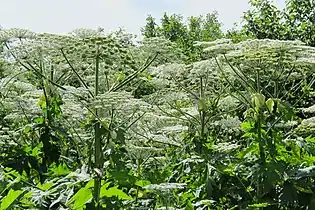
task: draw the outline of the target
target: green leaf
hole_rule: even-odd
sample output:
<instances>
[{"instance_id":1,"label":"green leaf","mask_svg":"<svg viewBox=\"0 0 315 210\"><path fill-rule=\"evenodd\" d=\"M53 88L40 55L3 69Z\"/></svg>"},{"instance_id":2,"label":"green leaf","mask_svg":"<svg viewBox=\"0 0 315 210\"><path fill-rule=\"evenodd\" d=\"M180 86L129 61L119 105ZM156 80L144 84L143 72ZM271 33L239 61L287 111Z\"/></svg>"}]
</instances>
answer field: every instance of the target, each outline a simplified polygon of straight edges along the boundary
<instances>
[{"instance_id":1,"label":"green leaf","mask_svg":"<svg viewBox=\"0 0 315 210\"><path fill-rule=\"evenodd\" d=\"M258 151L258 143L253 143L244 150L240 152L237 156L238 158L243 159L246 157L244 156L251 155L253 153L255 154L256 153L257 155Z\"/></svg>"},{"instance_id":2,"label":"green leaf","mask_svg":"<svg viewBox=\"0 0 315 210\"><path fill-rule=\"evenodd\" d=\"M204 99L200 99L198 102L198 111L206 111L207 109L207 105L205 100Z\"/></svg>"},{"instance_id":3,"label":"green leaf","mask_svg":"<svg viewBox=\"0 0 315 210\"><path fill-rule=\"evenodd\" d=\"M39 118L35 118L34 121L35 123L39 124L43 124L44 122L44 118L42 117L37 117Z\"/></svg>"},{"instance_id":4,"label":"green leaf","mask_svg":"<svg viewBox=\"0 0 315 210\"><path fill-rule=\"evenodd\" d=\"M29 192L25 194L24 194L23 198L21 200L22 203L26 205L33 205L33 203L31 199L33 194L33 192Z\"/></svg>"},{"instance_id":5,"label":"green leaf","mask_svg":"<svg viewBox=\"0 0 315 210\"><path fill-rule=\"evenodd\" d=\"M121 190L117 188L117 186L107 189L105 189L109 186L106 186L106 184L103 186L102 186L100 194L101 199L103 197L118 197L118 199L123 200L132 200L132 197L128 196L126 193Z\"/></svg>"},{"instance_id":6,"label":"green leaf","mask_svg":"<svg viewBox=\"0 0 315 210\"><path fill-rule=\"evenodd\" d=\"M189 200L188 203L186 205L185 210L194 210L195 209L191 202Z\"/></svg>"},{"instance_id":7,"label":"green leaf","mask_svg":"<svg viewBox=\"0 0 315 210\"><path fill-rule=\"evenodd\" d=\"M254 106L257 111L263 107L265 103L265 96L259 93L254 93L256 94L253 94L252 98L252 102Z\"/></svg>"},{"instance_id":8,"label":"green leaf","mask_svg":"<svg viewBox=\"0 0 315 210\"><path fill-rule=\"evenodd\" d=\"M269 98L266 102L266 105L270 113L271 111L272 113L275 104L273 100L274 99Z\"/></svg>"},{"instance_id":9,"label":"green leaf","mask_svg":"<svg viewBox=\"0 0 315 210\"><path fill-rule=\"evenodd\" d=\"M26 134L30 132L32 130L32 126L28 125L26 125L23 132Z\"/></svg>"},{"instance_id":10,"label":"green leaf","mask_svg":"<svg viewBox=\"0 0 315 210\"><path fill-rule=\"evenodd\" d=\"M151 184L151 182L147 180L137 180L135 184L136 185L140 187L143 187Z\"/></svg>"},{"instance_id":11,"label":"green leaf","mask_svg":"<svg viewBox=\"0 0 315 210\"><path fill-rule=\"evenodd\" d=\"M241 123L240 126L243 131L247 131L251 130L254 126L249 122L247 121L245 121Z\"/></svg>"},{"instance_id":12,"label":"green leaf","mask_svg":"<svg viewBox=\"0 0 315 210\"><path fill-rule=\"evenodd\" d=\"M92 197L93 197L92 194L91 190L88 188L82 188L75 194L76 195L72 197L74 201L74 204L73 209L76 209L81 208L91 201Z\"/></svg>"},{"instance_id":13,"label":"green leaf","mask_svg":"<svg viewBox=\"0 0 315 210\"><path fill-rule=\"evenodd\" d=\"M11 188L9 192L1 201L1 203L0 210L5 210L11 208L12 206L18 199L23 192L22 190L18 190L16 191L12 189Z\"/></svg>"},{"instance_id":14,"label":"green leaf","mask_svg":"<svg viewBox=\"0 0 315 210\"><path fill-rule=\"evenodd\" d=\"M65 163L61 164L60 163L57 167L56 164L54 167L50 169L53 173L54 176L63 176L67 175L72 171L70 171Z\"/></svg>"},{"instance_id":15,"label":"green leaf","mask_svg":"<svg viewBox=\"0 0 315 210\"><path fill-rule=\"evenodd\" d=\"M32 156L37 158L38 156L39 158L40 153L41 155L42 142L41 142L38 144L39 145L32 149L31 157Z\"/></svg>"},{"instance_id":16,"label":"green leaf","mask_svg":"<svg viewBox=\"0 0 315 210\"><path fill-rule=\"evenodd\" d=\"M111 131L110 134L111 134L111 138L115 140L116 138L117 140L117 133L115 131Z\"/></svg>"},{"instance_id":17,"label":"green leaf","mask_svg":"<svg viewBox=\"0 0 315 210\"><path fill-rule=\"evenodd\" d=\"M74 194L67 204L68 205L74 202L72 209L83 209L81 208L85 206L84 205L88 203L92 200L93 194L92 196L92 192L90 188L93 187L94 183L94 180L90 180L86 185L83 189L82 187L75 195Z\"/></svg>"},{"instance_id":18,"label":"green leaf","mask_svg":"<svg viewBox=\"0 0 315 210\"><path fill-rule=\"evenodd\" d=\"M257 208L261 208L269 206L269 204L267 203L259 203L257 204L253 204L248 206L248 208L252 208L256 209Z\"/></svg>"},{"instance_id":19,"label":"green leaf","mask_svg":"<svg viewBox=\"0 0 315 210\"><path fill-rule=\"evenodd\" d=\"M37 186L38 188L44 191L49 190L53 185L53 183L48 183L40 184L40 182Z\"/></svg>"}]
</instances>

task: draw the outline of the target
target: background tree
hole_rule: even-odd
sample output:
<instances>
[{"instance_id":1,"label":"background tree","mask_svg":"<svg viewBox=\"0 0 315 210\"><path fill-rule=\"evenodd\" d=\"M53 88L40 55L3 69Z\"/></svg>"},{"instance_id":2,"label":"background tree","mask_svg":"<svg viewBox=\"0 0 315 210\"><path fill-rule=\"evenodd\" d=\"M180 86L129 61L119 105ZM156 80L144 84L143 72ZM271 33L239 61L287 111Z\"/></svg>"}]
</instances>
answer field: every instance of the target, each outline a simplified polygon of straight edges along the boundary
<instances>
[{"instance_id":1,"label":"background tree","mask_svg":"<svg viewBox=\"0 0 315 210\"><path fill-rule=\"evenodd\" d=\"M157 23L156 25L155 20L150 14L146 19L146 25L142 28L141 29L142 34L146 37L156 37L158 35L157 28Z\"/></svg>"},{"instance_id":2,"label":"background tree","mask_svg":"<svg viewBox=\"0 0 315 210\"><path fill-rule=\"evenodd\" d=\"M243 27L249 36L251 35L259 39L263 39L267 38L271 39L288 40L300 40L311 46L315 46L315 9L314 1L310 0L290 0L286 1L286 5L284 9L280 10L276 7L272 1L268 0L251 0L250 4L252 8L244 14L245 25Z\"/></svg>"},{"instance_id":3,"label":"background tree","mask_svg":"<svg viewBox=\"0 0 315 210\"><path fill-rule=\"evenodd\" d=\"M225 37L232 40L234 44L235 43L236 43L247 40L248 39L253 38L253 36L252 34L248 34L244 27L238 27L240 26L236 23L235 23L233 28L232 29L228 29L225 35Z\"/></svg>"},{"instance_id":4,"label":"background tree","mask_svg":"<svg viewBox=\"0 0 315 210\"><path fill-rule=\"evenodd\" d=\"M250 0L250 4L253 8L245 13L244 18L246 23L245 23L244 27L247 31L247 34L253 34L256 38L261 39L267 38L272 39L284 39L284 27L281 21L283 17L280 10L273 4L268 0Z\"/></svg>"},{"instance_id":5,"label":"background tree","mask_svg":"<svg viewBox=\"0 0 315 210\"><path fill-rule=\"evenodd\" d=\"M223 24L219 22L218 17L218 13L219 12L215 11L212 13L208 13L202 20L202 36L201 41L212 41L223 37L224 35L224 34L221 29L221 28Z\"/></svg>"},{"instance_id":6,"label":"background tree","mask_svg":"<svg viewBox=\"0 0 315 210\"><path fill-rule=\"evenodd\" d=\"M312 0L288 0L285 8L283 12L284 19L285 23L286 33L286 39L299 39L304 42L311 46L315 46L315 2Z\"/></svg>"},{"instance_id":7,"label":"background tree","mask_svg":"<svg viewBox=\"0 0 315 210\"><path fill-rule=\"evenodd\" d=\"M153 17L149 15L146 21L146 25L142 29L142 35L147 38L156 37L163 37L177 44L181 49L187 57L187 62L197 61L202 59L201 52L201 48L194 46L194 42L199 41L212 41L225 36L221 29L222 25L218 19L218 14L215 10L213 13L210 13L204 16L190 17L185 22L181 15L175 14L169 15L166 13L162 16L160 25L157 25Z\"/></svg>"}]
</instances>

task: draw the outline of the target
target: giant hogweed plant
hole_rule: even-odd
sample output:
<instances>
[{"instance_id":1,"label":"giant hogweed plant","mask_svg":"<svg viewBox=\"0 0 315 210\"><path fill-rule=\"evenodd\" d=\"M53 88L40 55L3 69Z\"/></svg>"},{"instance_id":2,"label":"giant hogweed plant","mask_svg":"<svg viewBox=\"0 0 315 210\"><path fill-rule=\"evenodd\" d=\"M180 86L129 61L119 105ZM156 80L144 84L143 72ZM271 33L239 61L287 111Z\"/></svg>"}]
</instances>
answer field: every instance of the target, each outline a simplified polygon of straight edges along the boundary
<instances>
[{"instance_id":1,"label":"giant hogweed plant","mask_svg":"<svg viewBox=\"0 0 315 210\"><path fill-rule=\"evenodd\" d=\"M245 133L243 137L246 142L244 151L240 152L238 156L244 163L253 165L250 184L251 189L246 195L270 208L277 208L284 205L290 208L304 207L312 209L312 196L299 187L297 180L305 180L305 174L299 173L300 177L295 176L298 171L302 171L304 167L312 165L314 160L309 150L313 146L311 142L302 139L294 129L298 123L298 119L295 114L298 107L309 104L308 99L314 84L314 49L306 46L299 42L292 42L269 40L251 40L234 45L227 41L216 46L209 43L205 51L211 56L216 55L215 58L224 79L229 84L234 97L248 107L244 113L244 120L241 126ZM242 168L241 164L236 164L234 174L246 173ZM288 188L293 190L297 203L289 195ZM245 178L242 183L247 183ZM300 152L296 153L299 148Z\"/></svg>"},{"instance_id":2,"label":"giant hogweed plant","mask_svg":"<svg viewBox=\"0 0 315 210\"><path fill-rule=\"evenodd\" d=\"M284 42L272 40L250 40L234 44L227 40L199 44L206 47L205 54L209 59L186 66L182 62L148 67L155 61L153 56L146 61L139 55L133 63L129 52L143 50L102 34L101 30L75 30L68 36L45 34L35 34L25 30L2 30L1 36L5 49L2 55L6 62L4 74L0 84L1 104L5 109L1 123L1 143L6 146L2 156L0 183L1 209L14 208L105 209L170 209L174 208L194 209L273 208L277 209L312 208L313 172L313 138L301 135L300 120L296 113L301 107L304 113L311 110L312 101L308 97L312 90L313 82L313 64L314 50L297 42ZM58 148L58 158L52 160L43 144L47 140ZM8 164L7 158L21 157L24 165L20 171ZM143 94L140 84L145 84L153 89ZM169 60L167 53L162 52L159 62ZM136 65L142 60L144 64L139 70Z\"/></svg>"},{"instance_id":3,"label":"giant hogweed plant","mask_svg":"<svg viewBox=\"0 0 315 210\"><path fill-rule=\"evenodd\" d=\"M57 116L52 114L60 114L60 104L56 103L51 99L59 95L57 91L59 90L65 94L78 96L70 91L68 92L66 87L62 86L62 83L69 84L67 80L63 81L63 77L66 77L69 72L76 75L76 79L80 81L85 90L90 96L82 101L82 95L80 101L83 105L79 111L83 108L87 109L92 118L84 125L88 127L90 125L94 126L94 163L91 165L100 177L102 177L103 161L103 153L107 148L109 143L109 139L116 139L117 137L113 138L116 129L120 126L116 124L117 112L115 105L125 102L130 98L123 94L117 93L117 91L129 83L148 67L154 59L148 60L141 69L133 72L127 72L128 76L117 81L110 78L112 74L108 76L106 71L100 76L101 64L110 66L113 58L109 59L110 55L115 56L120 50L119 46L109 41L102 37L89 38L92 42L89 48L86 44L86 39L80 40L73 38L65 37L65 40L61 40L61 37L39 36L32 34L31 40L23 40L28 37L18 37L21 43L10 46L9 37L6 37L7 56L13 57L15 61L26 69L30 75L31 82L43 91L43 100L39 100L45 115L42 119L35 119L36 122L40 120L44 124L45 136L39 139L46 141L52 140L48 136L51 132L52 127L51 123ZM75 65L70 60L68 55L75 50L74 45L81 50L86 49L86 51L82 54L92 61L88 61L87 65L95 64L95 80L92 86L94 86L94 94L91 90L88 83L83 80L88 77L81 76L77 70ZM100 206L100 200L99 196L103 193L101 190L101 178L96 178L94 184L94 199L98 209ZM109 113L110 118L101 119L101 111L104 106L103 113ZM100 48L103 46L109 48L113 47L114 52ZM105 146L101 146L104 135L107 138ZM76 129L72 126L73 132L82 140ZM115 135L121 139L124 131L120 131L120 133ZM3 35L12 35L11 32L21 32L12 30ZM100 85L100 78L105 78L105 82ZM48 152L43 150L44 160ZM51 164L44 161L43 166L48 166ZM69 123L67 119L63 121L71 125L75 120ZM50 66L49 70L45 69L45 64ZM68 140L68 145L71 141L71 137L67 136ZM46 149L52 149L49 145L44 146ZM4 82L4 87L7 87L9 82ZM27 50L28 54L23 55L23 51ZM103 92L103 97L98 96L100 92ZM106 106L101 102L107 99L109 100L105 102ZM88 143L85 147L92 148ZM58 57L57 50L62 55ZM58 75L54 79L56 70ZM66 41L70 46L61 41ZM61 151L62 146L56 152ZM123 67L118 65L119 70ZM82 58L79 55L76 59ZM123 123L130 123L128 120ZM84 33L84 38L86 38L86 33ZM129 113L124 113L126 117ZM69 131L64 131L68 135ZM56 159L53 163L58 163ZM112 105L108 102L113 101ZM105 44L101 41L105 40ZM59 65L62 61L63 65ZM54 109L52 113L50 109ZM79 151L78 147L75 151Z\"/></svg>"},{"instance_id":4,"label":"giant hogweed plant","mask_svg":"<svg viewBox=\"0 0 315 210\"><path fill-rule=\"evenodd\" d=\"M38 77L37 79L39 80L43 80L43 78L46 83L50 84L57 89L57 88L61 89L61 92L65 92L64 94L70 93L71 96L71 92L67 91L65 87L60 85L60 83L54 82L50 73L49 78L42 70L38 71L31 62L36 62L34 58L36 58L36 56L33 57L28 55L27 57L23 57L23 55L21 56L20 60L14 52L23 53L23 46L20 45L13 49L6 43L9 51L9 55L14 56L14 57L19 63L21 65L31 73L32 73L34 70ZM70 61L66 54L63 48L59 49L61 52L63 57L60 59L64 59L64 63L69 66L71 71L75 74L77 78L82 84L85 88L89 85L85 83L83 78L74 67L74 66ZM118 104L116 103L120 101L120 99L118 95L116 102L112 97L116 96L114 95L109 95L109 96L104 102L104 95L101 97L95 97L96 101L94 102L93 103L95 107L100 107L94 109L98 109L105 106L103 102L107 103L106 107L107 109L109 104L108 102L113 101L113 105ZM156 144L156 142L165 143L166 142L170 143L169 140L163 140L163 135L159 134L154 134L154 133L149 135L150 138L146 137L143 134L142 137L144 137L150 141L154 140ZM132 146L127 148L131 151L130 152L136 154L138 150L149 151L149 156L151 152L152 154L152 147L147 147ZM50 50L48 54L45 54L49 56L44 58L52 59L52 61L50 64L54 62L56 58L50 56L56 54L49 46L43 45L46 47L45 50ZM113 118L114 114L113 112L117 113L117 110L114 111L113 109L114 108L109 106L112 109L107 110L108 112L112 114L107 115L107 122L113 122ZM115 130L112 131L110 137L108 134L108 138L111 139L113 135L114 136L118 136L114 138L116 138L120 136L119 138L123 137L122 132L125 132L120 129L117 134ZM173 129L180 130L183 128L179 127L175 127L171 126L169 128L164 131L167 133L169 133L168 129L172 132ZM137 163L140 161L144 161L146 158L141 157L137 157L137 154L135 159ZM36 83L35 76L30 77L34 83L34 85L40 86L38 87L43 88L39 85L41 84ZM136 176L138 176L141 172L141 165L138 164ZM86 89L87 94L90 94L90 97L94 98L93 93L88 89ZM99 118L98 114L90 110L90 114L91 114L95 117ZM100 189L99 185L97 182L95 185L95 191ZM34 40L32 40L32 43L26 43L26 45L30 45L34 47L33 44L34 44ZM116 86L110 86L114 89L121 87L118 85ZM103 125L104 121L102 121L102 125L99 126L104 130L104 129ZM100 173L100 167L96 170L99 175ZM40 51L40 56L44 57L42 52L44 51ZM137 190L136 197L138 197L139 193L138 188ZM77 134L78 133L78 129L73 131ZM134 77L134 75L130 75L129 79ZM36 54L36 50L32 51L32 53ZM178 146L178 143L173 142L175 143L172 144ZM97 200L97 193L94 194L96 198ZM57 63L58 64L62 61L58 60ZM95 64L97 67L97 62L95 59ZM26 62L25 63L30 66L27 66L22 62ZM95 140L99 145L99 138L97 141ZM139 132L135 132L136 133L139 137ZM61 82L60 78L56 80ZM62 73L60 77L61 77L65 75L63 74ZM72 89L73 91L73 88L68 87L68 89ZM125 95L121 95L124 97L121 99L124 99ZM32 35L33 39L35 35ZM69 42L71 41L67 40L65 41ZM40 60L41 63L44 60ZM73 96L71 100L74 100ZM98 129L94 129L94 133L95 131ZM131 152L134 150L136 150L135 152ZM100 160L103 157L99 157ZM129 81L127 80L126 80L122 82ZM100 154L99 150L97 153ZM54 43L53 41L52 43L48 43L50 44ZM173 124L174 122L174 117L173 119ZM153 125L153 127L156 126L157 125ZM157 129L155 128L155 129L157 133ZM53 76L55 74L53 73L52 73ZM42 68L42 64L40 67ZM97 81L95 81L96 85ZM76 115L70 117L72 117L72 118ZM69 112L68 110L65 111ZM75 121L71 122L74 123ZM108 130L107 133L109 133ZM96 133L95 136L97 136ZM98 201L95 202L98 203ZM35 43L36 45L36 40ZM81 107L76 107L79 108ZM71 109L70 112L71 114ZM155 116L158 117L160 116Z\"/></svg>"},{"instance_id":5,"label":"giant hogweed plant","mask_svg":"<svg viewBox=\"0 0 315 210\"><path fill-rule=\"evenodd\" d=\"M188 205L192 208L193 205L205 207L213 202L209 200L214 192L212 186L212 176L214 165L219 165L224 161L223 156L234 150L239 147L233 143L230 148L222 149L228 145L223 142L228 141L232 138L237 136L238 128L240 121L232 115L236 113L238 102L227 96L225 91L226 82L222 81L214 59L198 62L188 66L181 64L164 65L148 70L152 76L151 82L156 86L159 98L153 101L161 113L176 120L178 125L167 128L174 131L178 134L169 136L176 142L180 142L182 146L174 148L168 157L170 162L169 166L173 169L174 173L168 178L168 182L186 182L188 189L181 194L181 198L172 198L173 207L179 207L182 205ZM198 192L198 198L195 197L194 191ZM150 96L147 100L151 101Z\"/></svg>"},{"instance_id":6,"label":"giant hogweed plant","mask_svg":"<svg viewBox=\"0 0 315 210\"><path fill-rule=\"evenodd\" d=\"M212 58L206 61L200 62L194 64L202 75L198 77L193 67L175 64L157 67L150 72L153 76L152 82L158 86L160 99L157 105L161 112L171 117L175 117L183 126L192 125L193 130L188 130L186 138L195 144L185 146L185 149L179 149L181 156L173 159L183 159L180 163L173 162L174 170L171 180L182 181L189 184L188 189L182 196L187 200L178 201L177 205L182 202L189 206L195 198L194 190L198 190L198 195L203 199L207 198L209 205L216 201L224 208L233 207L260 207L277 208L282 205L291 208L301 207L311 208L312 198L308 187L300 186L301 181L307 179L310 168L302 168L313 164L313 159L311 151L313 147L313 142L311 138L303 139L295 129L300 120L296 113L300 106L306 106L313 101L309 99L314 81L314 49L306 46L299 42L290 42L271 40L250 40L233 45L229 40L220 40L212 43L199 43L206 46L205 53ZM231 132L233 128L228 126L233 123L237 129L239 125L242 119L241 127L243 136L233 135L225 136L221 133L217 134L218 128L212 125L220 125L221 129L225 127ZM228 191L230 185L234 185L238 183L231 194L220 194ZM192 145L196 148L204 147L203 153L200 149L194 151L189 149ZM290 197L289 188L294 189L295 197ZM232 109L227 106L222 106L227 100ZM200 175L196 177L196 170L200 171ZM195 159L191 158L191 154L196 154ZM211 82L202 83L209 78ZM237 115L236 121L232 116Z\"/></svg>"}]
</instances>

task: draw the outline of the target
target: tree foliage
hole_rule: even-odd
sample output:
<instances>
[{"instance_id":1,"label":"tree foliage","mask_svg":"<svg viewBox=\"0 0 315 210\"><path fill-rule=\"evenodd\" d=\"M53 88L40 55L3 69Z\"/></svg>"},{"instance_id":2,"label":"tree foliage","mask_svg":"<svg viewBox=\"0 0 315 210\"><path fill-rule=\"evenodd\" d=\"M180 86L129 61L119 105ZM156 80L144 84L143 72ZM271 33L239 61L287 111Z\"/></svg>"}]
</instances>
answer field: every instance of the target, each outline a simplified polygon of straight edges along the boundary
<instances>
[{"instance_id":1,"label":"tree foliage","mask_svg":"<svg viewBox=\"0 0 315 210\"><path fill-rule=\"evenodd\" d=\"M187 24L184 20L182 16L176 14L170 15L166 13L162 16L161 21L161 25L156 24L155 20L152 16L148 16L146 20L146 25L142 29L142 35L147 38L156 37L163 37L177 44L179 48L181 48L187 57L189 62L200 60L201 58L201 50L193 45L195 41L212 41L223 37L223 33L221 29L222 24L218 20L218 12L214 12L205 15L205 16L192 17L188 18Z\"/></svg>"},{"instance_id":2,"label":"tree foliage","mask_svg":"<svg viewBox=\"0 0 315 210\"><path fill-rule=\"evenodd\" d=\"M286 1L286 6L282 11L277 8L270 0L251 0L250 2L252 9L246 12L244 17L245 23L245 28L247 32L255 36L256 38L261 39L268 38L272 39L289 40L300 40L306 43L311 46L315 46L315 42L314 38L315 30L314 7L315 9L314 1L310 0L290 0Z\"/></svg>"}]
</instances>

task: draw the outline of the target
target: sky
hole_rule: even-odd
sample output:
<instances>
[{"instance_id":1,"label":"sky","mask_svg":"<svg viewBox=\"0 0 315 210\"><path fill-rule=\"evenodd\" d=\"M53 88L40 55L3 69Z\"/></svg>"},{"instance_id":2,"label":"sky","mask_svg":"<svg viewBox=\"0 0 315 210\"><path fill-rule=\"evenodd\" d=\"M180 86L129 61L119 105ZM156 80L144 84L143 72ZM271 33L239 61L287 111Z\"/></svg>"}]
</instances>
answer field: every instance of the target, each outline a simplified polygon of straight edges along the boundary
<instances>
[{"instance_id":1,"label":"sky","mask_svg":"<svg viewBox=\"0 0 315 210\"><path fill-rule=\"evenodd\" d=\"M223 24L223 29L231 28L235 22L240 22L243 12L249 9L248 0L0 0L0 25L4 28L22 28L41 33L44 32L62 34L68 33L77 28L87 28L96 29L100 27L104 28L106 32L114 31L121 27L125 28L128 32L139 35L141 26L144 26L147 15L150 14L158 20L160 19L164 12L181 14L186 18L190 16L197 16L209 13L215 10L219 12L219 19ZM274 0L277 6L284 7L284 0Z\"/></svg>"}]
</instances>

